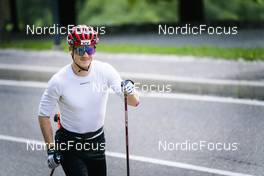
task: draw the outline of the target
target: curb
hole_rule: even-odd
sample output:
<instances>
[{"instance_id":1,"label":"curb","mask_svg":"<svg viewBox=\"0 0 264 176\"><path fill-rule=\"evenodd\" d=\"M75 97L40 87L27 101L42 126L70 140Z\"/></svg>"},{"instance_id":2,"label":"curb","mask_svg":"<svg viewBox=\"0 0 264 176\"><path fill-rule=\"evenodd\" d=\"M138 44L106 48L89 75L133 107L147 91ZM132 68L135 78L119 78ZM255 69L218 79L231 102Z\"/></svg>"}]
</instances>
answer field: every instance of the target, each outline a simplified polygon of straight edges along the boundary
<instances>
[{"instance_id":1,"label":"curb","mask_svg":"<svg viewBox=\"0 0 264 176\"><path fill-rule=\"evenodd\" d=\"M264 100L264 82L248 81L227 80L211 79L200 78L178 77L167 75L150 74L121 72L122 78L132 79L141 90L146 91L164 92L168 93L171 92L210 95L223 96L228 97L243 98ZM52 76L60 68L54 67L46 67L36 66L20 65L0 64L0 79L34 81L47 82Z\"/></svg>"}]
</instances>

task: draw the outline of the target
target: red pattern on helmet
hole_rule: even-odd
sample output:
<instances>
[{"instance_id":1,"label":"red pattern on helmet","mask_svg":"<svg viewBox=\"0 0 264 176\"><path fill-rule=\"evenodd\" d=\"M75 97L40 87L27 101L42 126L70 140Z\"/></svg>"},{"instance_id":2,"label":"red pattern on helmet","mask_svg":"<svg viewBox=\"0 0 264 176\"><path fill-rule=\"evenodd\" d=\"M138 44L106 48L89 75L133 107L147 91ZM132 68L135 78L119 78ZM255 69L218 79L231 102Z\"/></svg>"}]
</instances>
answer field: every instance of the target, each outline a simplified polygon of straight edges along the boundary
<instances>
[{"instance_id":1,"label":"red pattern on helmet","mask_svg":"<svg viewBox=\"0 0 264 176\"><path fill-rule=\"evenodd\" d=\"M90 43L90 45L96 45L99 41L98 33L90 26L83 25L80 25L73 27L69 33L67 37L68 44L72 46L79 46L83 45L83 41L85 42L89 41Z\"/></svg>"}]
</instances>

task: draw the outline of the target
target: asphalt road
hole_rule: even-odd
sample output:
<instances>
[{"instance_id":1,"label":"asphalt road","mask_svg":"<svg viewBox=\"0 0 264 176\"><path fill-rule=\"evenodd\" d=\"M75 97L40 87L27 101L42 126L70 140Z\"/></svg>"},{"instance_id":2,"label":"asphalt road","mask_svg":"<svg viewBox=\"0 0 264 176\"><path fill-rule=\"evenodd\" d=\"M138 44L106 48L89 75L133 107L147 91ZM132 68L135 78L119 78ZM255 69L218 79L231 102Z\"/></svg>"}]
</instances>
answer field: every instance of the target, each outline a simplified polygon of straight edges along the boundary
<instances>
[{"instance_id":1,"label":"asphalt road","mask_svg":"<svg viewBox=\"0 0 264 176\"><path fill-rule=\"evenodd\" d=\"M263 175L264 171L263 148L263 131L264 121L262 120L264 112L263 106L225 102L219 102L198 100L158 97L141 97L141 105L136 109L130 108L129 113L130 153L133 155L162 160L177 162L178 166L170 166L166 164L154 164L150 162L138 159L131 159L131 175L134 176L160 176L173 176L177 175L184 176L202 176L223 175L214 173L209 169L216 169L220 171L229 171L233 173L237 173L253 175ZM38 124L37 117L38 104L44 88L40 88L5 86L0 85L0 96L1 104L0 109L1 115L0 122L1 126L0 131L0 135L17 137L21 137L29 139L42 140L42 138ZM27 146L23 143L5 140L0 139L0 176L9 176L21 175L29 176L48 175L49 171L46 165L46 157L44 151L37 151L27 150ZM105 124L105 129L107 144L107 151L121 153L125 153L124 120L124 116L122 99L114 95L110 95ZM236 143L237 147L235 151L225 151L209 150L207 147L202 150L193 151L180 149L175 147L176 143L183 143L187 141L190 143L205 141L212 144L221 143ZM125 160L117 157L107 156L108 176L122 176L126 174L125 165ZM208 172L203 172L194 167L182 168L179 163L185 163L195 166L207 168ZM165 145L165 141L170 144L171 150L166 150L159 146L160 142ZM61 168L56 170L54 175L63 175Z\"/></svg>"},{"instance_id":2,"label":"asphalt road","mask_svg":"<svg viewBox=\"0 0 264 176\"><path fill-rule=\"evenodd\" d=\"M238 61L234 61L218 59L203 58L197 59L196 57L188 56L179 56L151 54L119 54L101 53L99 52L95 54L94 59L110 63L112 65L120 72L126 72L148 74L153 74L177 76L178 77L220 79L237 80L241 80L264 81L264 62L260 61L247 62L242 60ZM71 58L69 53L58 51L28 51L9 49L2 49L0 52L0 69L2 64L19 65L22 69L26 66L55 67L59 68L67 64L71 63Z\"/></svg>"}]
</instances>

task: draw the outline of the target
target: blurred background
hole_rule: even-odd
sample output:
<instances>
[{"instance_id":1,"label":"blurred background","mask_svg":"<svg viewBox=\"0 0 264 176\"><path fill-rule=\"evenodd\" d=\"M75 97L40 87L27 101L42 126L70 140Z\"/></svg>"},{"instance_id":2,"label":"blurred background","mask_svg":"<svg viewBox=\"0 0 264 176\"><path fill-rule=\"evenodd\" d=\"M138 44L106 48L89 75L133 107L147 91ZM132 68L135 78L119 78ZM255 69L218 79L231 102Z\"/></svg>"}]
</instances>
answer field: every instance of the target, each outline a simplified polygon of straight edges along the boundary
<instances>
[{"instance_id":1,"label":"blurred background","mask_svg":"<svg viewBox=\"0 0 264 176\"><path fill-rule=\"evenodd\" d=\"M49 49L53 48L53 44L52 39L55 39L55 45L65 45L65 36L44 34L42 35L26 35L26 30L27 26L49 27L55 24L59 26L66 26L72 24L86 24L105 28L105 34L101 36L102 43L100 50L107 52L120 52L170 54L185 55L208 56L237 59L242 57L247 60L258 59L263 59L263 53L261 49L263 46L263 32L262 34L264 15L264 0L248 0L244 1L240 0L225 1L209 0L115 0L110 1L98 0L70 0L66 1L58 0L53 1L49 0L45 1L41 0L27 0L23 1L15 0L1 0L0 36L1 42L0 47L4 48L9 47L14 47L44 49ZM206 24L209 26L238 26L238 35L181 35L177 34L173 35L158 35L158 24L175 27L189 24L193 26L201 24ZM219 49L219 47L226 48L237 48L237 50L227 49ZM36 41L42 38L42 42ZM121 46L118 44L127 44Z\"/></svg>"},{"instance_id":2,"label":"blurred background","mask_svg":"<svg viewBox=\"0 0 264 176\"><path fill-rule=\"evenodd\" d=\"M0 0L0 125L0 176L24 175L29 176L48 175L50 171L46 164L46 154L44 150L39 151L27 150L27 141L43 142L43 138L39 128L37 115L40 98L51 76L64 66L70 63L72 59L66 43L66 35L52 35L48 34L36 35L26 34L26 25L42 27L61 26L81 24L91 25L103 29L94 59L109 63L117 69L123 79L131 79L138 83L141 102L138 108L129 108L129 131L131 162L131 175L151 176L155 175L205 176L219 175L232 176L261 176L264 172L263 146L264 82L264 0L110 0ZM123 176L126 172L125 154L124 117L122 98L110 94L106 115L105 130L107 145L107 164L109 176ZM186 25L197 26L202 24L213 27L237 27L238 34L232 35L210 35L205 32L200 35L166 34L159 34L159 25L173 28ZM219 143L227 145L236 144L237 150L195 150L179 150L174 147L178 144L198 143L205 140L213 145ZM61 167L53 175L63 175ZM160 142L171 149L167 150L159 146ZM52 122L55 131L57 125Z\"/></svg>"},{"instance_id":3,"label":"blurred background","mask_svg":"<svg viewBox=\"0 0 264 176\"><path fill-rule=\"evenodd\" d=\"M204 22L232 22L236 24L244 24L241 26L262 26L261 21L264 21L264 14L263 9L264 5L262 0L249 0L245 1L237 0L228 1L206 0L186 0L188 1L180 0L114 0L110 1L98 0L70 0L66 1L58 0L53 1L49 0L45 1L41 0L27 0L23 1L15 0L1 0L2 13L1 22L1 26L2 32L8 32L13 31L20 32L24 31L26 24L34 24L38 26L46 26L53 25L57 14L61 25L74 24L108 25L112 26L117 25L132 24L146 24L169 23Z\"/></svg>"}]
</instances>

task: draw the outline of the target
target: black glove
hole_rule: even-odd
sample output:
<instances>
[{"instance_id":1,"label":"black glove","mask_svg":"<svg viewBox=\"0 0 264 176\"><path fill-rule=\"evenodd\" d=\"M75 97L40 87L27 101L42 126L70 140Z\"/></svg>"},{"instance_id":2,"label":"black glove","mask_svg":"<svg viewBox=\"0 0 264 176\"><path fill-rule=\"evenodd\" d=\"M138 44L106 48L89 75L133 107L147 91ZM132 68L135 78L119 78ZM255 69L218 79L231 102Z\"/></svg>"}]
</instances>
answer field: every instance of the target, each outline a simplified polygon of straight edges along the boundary
<instances>
[{"instance_id":1,"label":"black glove","mask_svg":"<svg viewBox=\"0 0 264 176\"><path fill-rule=\"evenodd\" d=\"M50 169L54 169L59 166L59 165L61 161L61 156L59 152L53 147L53 148L48 149L47 153L48 155L48 157L47 162Z\"/></svg>"},{"instance_id":2,"label":"black glove","mask_svg":"<svg viewBox=\"0 0 264 176\"><path fill-rule=\"evenodd\" d=\"M133 81L131 80L125 80L121 82L121 88L123 93L127 95L133 95L135 92L135 86Z\"/></svg>"}]
</instances>

